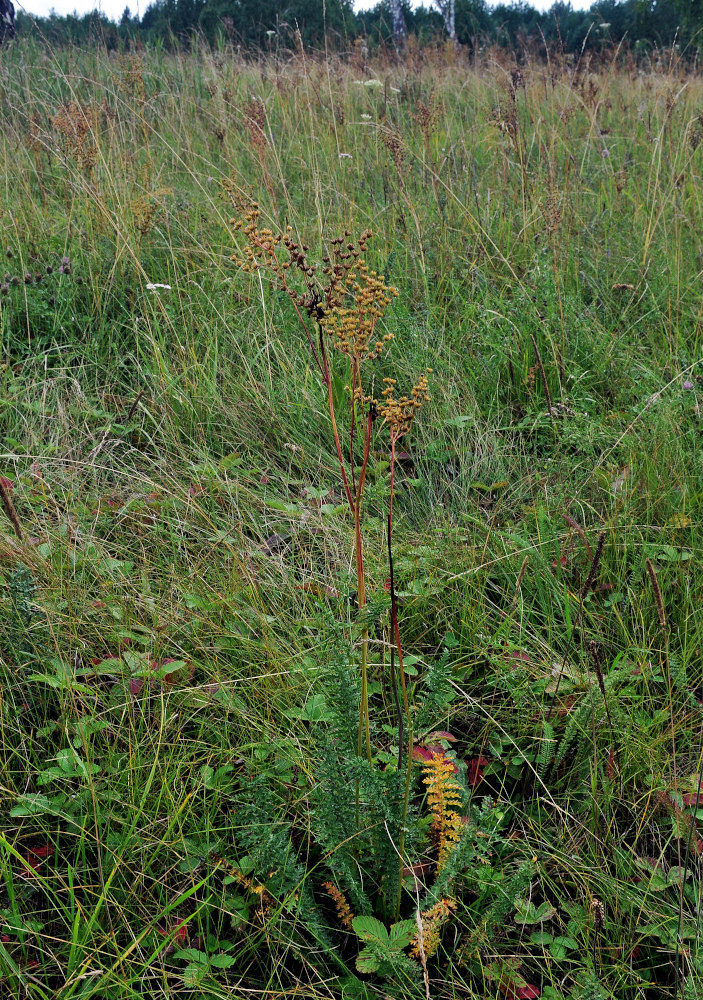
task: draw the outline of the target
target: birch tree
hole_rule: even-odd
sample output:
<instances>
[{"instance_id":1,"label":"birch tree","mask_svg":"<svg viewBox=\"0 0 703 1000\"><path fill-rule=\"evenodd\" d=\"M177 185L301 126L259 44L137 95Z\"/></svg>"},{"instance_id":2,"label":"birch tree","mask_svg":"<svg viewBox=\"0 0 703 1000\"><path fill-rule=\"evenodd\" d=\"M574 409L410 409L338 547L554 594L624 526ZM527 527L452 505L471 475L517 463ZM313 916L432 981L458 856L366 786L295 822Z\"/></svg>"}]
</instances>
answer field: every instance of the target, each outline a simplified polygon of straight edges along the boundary
<instances>
[{"instance_id":1,"label":"birch tree","mask_svg":"<svg viewBox=\"0 0 703 1000\"><path fill-rule=\"evenodd\" d=\"M401 0L391 0L391 5L392 25L395 48L399 52L403 47L407 36L407 32L403 13Z\"/></svg>"},{"instance_id":2,"label":"birch tree","mask_svg":"<svg viewBox=\"0 0 703 1000\"><path fill-rule=\"evenodd\" d=\"M455 8L455 0L433 0L443 19L447 33L452 42L456 43Z\"/></svg>"}]
</instances>

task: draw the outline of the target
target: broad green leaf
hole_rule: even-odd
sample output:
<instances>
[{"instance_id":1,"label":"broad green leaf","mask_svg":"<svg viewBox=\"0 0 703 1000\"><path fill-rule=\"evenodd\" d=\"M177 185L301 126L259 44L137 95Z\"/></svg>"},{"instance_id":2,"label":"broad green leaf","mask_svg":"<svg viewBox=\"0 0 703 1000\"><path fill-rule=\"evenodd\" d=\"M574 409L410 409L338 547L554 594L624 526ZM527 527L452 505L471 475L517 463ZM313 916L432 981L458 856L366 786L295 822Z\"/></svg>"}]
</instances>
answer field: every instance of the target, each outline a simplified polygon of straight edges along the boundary
<instances>
[{"instance_id":1,"label":"broad green leaf","mask_svg":"<svg viewBox=\"0 0 703 1000\"><path fill-rule=\"evenodd\" d=\"M10 816L13 818L25 816L36 815L51 811L51 804L49 799L46 795L34 793L23 796L21 802L10 810Z\"/></svg>"},{"instance_id":2,"label":"broad green leaf","mask_svg":"<svg viewBox=\"0 0 703 1000\"><path fill-rule=\"evenodd\" d=\"M408 919L392 925L390 929L389 938L389 944L392 950L400 950L408 946L417 934L417 925L414 920Z\"/></svg>"},{"instance_id":3,"label":"broad green leaf","mask_svg":"<svg viewBox=\"0 0 703 1000\"><path fill-rule=\"evenodd\" d=\"M541 922L552 919L556 914L556 908L545 901L539 907L536 912L537 920Z\"/></svg>"},{"instance_id":4,"label":"broad green leaf","mask_svg":"<svg viewBox=\"0 0 703 1000\"><path fill-rule=\"evenodd\" d=\"M356 963L357 971L368 974L375 972L379 967L380 962L378 956L367 947L357 956Z\"/></svg>"},{"instance_id":5,"label":"broad green leaf","mask_svg":"<svg viewBox=\"0 0 703 1000\"><path fill-rule=\"evenodd\" d=\"M551 933L543 931L537 931L530 933L529 941L536 944L547 945L551 944L554 939Z\"/></svg>"},{"instance_id":6,"label":"broad green leaf","mask_svg":"<svg viewBox=\"0 0 703 1000\"><path fill-rule=\"evenodd\" d=\"M210 958L210 963L211 967L221 969L227 969L236 963L236 959L230 955L220 954L216 954Z\"/></svg>"},{"instance_id":7,"label":"broad green leaf","mask_svg":"<svg viewBox=\"0 0 703 1000\"><path fill-rule=\"evenodd\" d=\"M385 927L376 917L360 915L353 919L352 923L354 931L361 940L366 941L375 941L387 945L389 938L388 933Z\"/></svg>"},{"instance_id":8,"label":"broad green leaf","mask_svg":"<svg viewBox=\"0 0 703 1000\"><path fill-rule=\"evenodd\" d=\"M172 957L176 960L185 960L191 963L202 965L208 965L208 958L205 953L193 948L187 948L176 951Z\"/></svg>"}]
</instances>

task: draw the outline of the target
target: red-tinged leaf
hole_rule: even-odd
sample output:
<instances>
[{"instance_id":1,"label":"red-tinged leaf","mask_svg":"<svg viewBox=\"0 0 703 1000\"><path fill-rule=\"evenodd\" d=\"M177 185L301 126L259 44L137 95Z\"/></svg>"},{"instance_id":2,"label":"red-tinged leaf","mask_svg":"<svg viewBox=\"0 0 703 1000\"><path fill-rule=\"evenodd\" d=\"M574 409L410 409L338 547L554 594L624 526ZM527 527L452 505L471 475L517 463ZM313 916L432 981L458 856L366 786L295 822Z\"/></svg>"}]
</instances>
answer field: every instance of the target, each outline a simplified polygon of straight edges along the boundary
<instances>
[{"instance_id":1,"label":"red-tinged leaf","mask_svg":"<svg viewBox=\"0 0 703 1000\"><path fill-rule=\"evenodd\" d=\"M516 1000L533 1000L540 997L541 993L539 988L530 984L525 984L527 985L515 988L515 996Z\"/></svg>"},{"instance_id":2,"label":"red-tinged leaf","mask_svg":"<svg viewBox=\"0 0 703 1000\"><path fill-rule=\"evenodd\" d=\"M135 697L139 694L143 686L144 682L142 678L131 678L129 682L129 690L131 695Z\"/></svg>"},{"instance_id":3,"label":"red-tinged leaf","mask_svg":"<svg viewBox=\"0 0 703 1000\"><path fill-rule=\"evenodd\" d=\"M483 780L483 768L488 765L489 760L482 756L472 759L467 762L467 782L470 786L475 787Z\"/></svg>"},{"instance_id":4,"label":"red-tinged leaf","mask_svg":"<svg viewBox=\"0 0 703 1000\"><path fill-rule=\"evenodd\" d=\"M445 749L440 743L416 745L413 750L413 759L421 761L425 761L429 762L435 759L440 758L445 759ZM458 773L458 768L452 759L451 761L453 773Z\"/></svg>"},{"instance_id":5,"label":"red-tinged leaf","mask_svg":"<svg viewBox=\"0 0 703 1000\"><path fill-rule=\"evenodd\" d=\"M703 792L699 793L687 793L682 796L683 804L688 807L699 806L703 806Z\"/></svg>"},{"instance_id":6,"label":"red-tinged leaf","mask_svg":"<svg viewBox=\"0 0 703 1000\"><path fill-rule=\"evenodd\" d=\"M198 496L204 492L204 487L199 483L191 483L191 484L188 490L188 495L192 497Z\"/></svg>"},{"instance_id":7,"label":"red-tinged leaf","mask_svg":"<svg viewBox=\"0 0 703 1000\"><path fill-rule=\"evenodd\" d=\"M430 871L433 867L433 862L419 862L407 867L402 868L402 878L407 878L412 876L419 877Z\"/></svg>"},{"instance_id":8,"label":"red-tinged leaf","mask_svg":"<svg viewBox=\"0 0 703 1000\"><path fill-rule=\"evenodd\" d=\"M192 678L195 668L191 661L179 661L173 658L167 658L161 661L152 661L152 669L156 669L170 663L183 663L183 666L179 666L178 668L163 675L161 679L163 683L169 684L184 683Z\"/></svg>"},{"instance_id":9,"label":"red-tinged leaf","mask_svg":"<svg viewBox=\"0 0 703 1000\"><path fill-rule=\"evenodd\" d=\"M520 660L526 662L531 662L530 659L529 654L521 650L516 649L509 652L509 657Z\"/></svg>"},{"instance_id":10,"label":"red-tinged leaf","mask_svg":"<svg viewBox=\"0 0 703 1000\"><path fill-rule=\"evenodd\" d=\"M260 479L260 485L267 485L270 483L270 479L268 475L264 474L263 474Z\"/></svg>"},{"instance_id":11,"label":"red-tinged leaf","mask_svg":"<svg viewBox=\"0 0 703 1000\"><path fill-rule=\"evenodd\" d=\"M36 872L41 866L46 858L53 853L53 848L49 845L38 845L40 846L26 848L22 856L27 864Z\"/></svg>"},{"instance_id":12,"label":"red-tinged leaf","mask_svg":"<svg viewBox=\"0 0 703 1000\"><path fill-rule=\"evenodd\" d=\"M5 490L10 492L14 489L14 485L12 481L5 477L0 477L0 486Z\"/></svg>"},{"instance_id":13,"label":"red-tinged leaf","mask_svg":"<svg viewBox=\"0 0 703 1000\"><path fill-rule=\"evenodd\" d=\"M2 934L1 936L0 934L0 940L4 943L9 943L11 940L10 936L6 934Z\"/></svg>"},{"instance_id":14,"label":"red-tinged leaf","mask_svg":"<svg viewBox=\"0 0 703 1000\"><path fill-rule=\"evenodd\" d=\"M188 935L187 930L187 926L185 922L182 922L177 925L165 928L161 925L156 925L156 930L164 937L169 937L173 934L173 944L181 945L186 942Z\"/></svg>"},{"instance_id":15,"label":"red-tinged leaf","mask_svg":"<svg viewBox=\"0 0 703 1000\"><path fill-rule=\"evenodd\" d=\"M443 739L452 742L456 742L457 738L450 733L445 731L434 731L425 738L428 740Z\"/></svg>"}]
</instances>

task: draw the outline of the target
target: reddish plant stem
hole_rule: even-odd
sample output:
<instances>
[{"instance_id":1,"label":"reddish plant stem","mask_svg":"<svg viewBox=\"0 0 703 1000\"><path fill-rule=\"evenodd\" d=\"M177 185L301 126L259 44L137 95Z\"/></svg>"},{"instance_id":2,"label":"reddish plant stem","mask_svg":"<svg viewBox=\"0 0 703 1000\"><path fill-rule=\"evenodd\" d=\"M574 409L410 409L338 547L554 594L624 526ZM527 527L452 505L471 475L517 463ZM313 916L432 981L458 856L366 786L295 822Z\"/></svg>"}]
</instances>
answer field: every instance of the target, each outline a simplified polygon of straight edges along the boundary
<instances>
[{"instance_id":1,"label":"reddish plant stem","mask_svg":"<svg viewBox=\"0 0 703 1000\"><path fill-rule=\"evenodd\" d=\"M350 400L350 425L349 454L351 485L352 491L356 493L356 483L354 453L354 443L356 420L356 408L355 385L360 376L357 358L353 358L350 382L351 399Z\"/></svg>"},{"instance_id":2,"label":"reddish plant stem","mask_svg":"<svg viewBox=\"0 0 703 1000\"><path fill-rule=\"evenodd\" d=\"M395 655L396 647L392 641L390 645L390 681L394 703L396 710L398 730L398 771L402 771L403 753L404 719L399 696L395 665ZM395 592L394 583L394 575L392 549L392 523L391 516L389 512L388 521L387 542L389 570L389 583L391 599L391 620L394 621Z\"/></svg>"},{"instance_id":3,"label":"reddish plant stem","mask_svg":"<svg viewBox=\"0 0 703 1000\"><path fill-rule=\"evenodd\" d=\"M398 664L403 696L403 702L406 716L409 712L409 704L403 664L403 657L397 610L397 603L394 586L392 560L391 556L392 548L392 528L394 485L395 451L397 440L392 433L391 438L390 485L390 493L388 523L388 534L389 560L391 595L391 617L394 640L398 655Z\"/></svg>"},{"instance_id":4,"label":"reddish plant stem","mask_svg":"<svg viewBox=\"0 0 703 1000\"><path fill-rule=\"evenodd\" d=\"M361 527L361 511L366 471L369 459L373 422L375 414L373 406L369 406L365 431L364 456L359 475L354 506L355 536L355 549L357 580L357 603L360 612L366 607L365 576ZM362 685L358 735L358 752L361 757L362 737L365 736L367 760L371 761L370 725L368 701L368 628L364 627L362 633L362 648L361 679Z\"/></svg>"},{"instance_id":5,"label":"reddish plant stem","mask_svg":"<svg viewBox=\"0 0 703 1000\"><path fill-rule=\"evenodd\" d=\"M322 327L320 327L319 334L320 350L322 361L322 372L327 391L329 412L338 459L346 497L351 513L355 514L355 502L349 484L344 462L336 420L333 395L331 375L325 347Z\"/></svg>"}]
</instances>

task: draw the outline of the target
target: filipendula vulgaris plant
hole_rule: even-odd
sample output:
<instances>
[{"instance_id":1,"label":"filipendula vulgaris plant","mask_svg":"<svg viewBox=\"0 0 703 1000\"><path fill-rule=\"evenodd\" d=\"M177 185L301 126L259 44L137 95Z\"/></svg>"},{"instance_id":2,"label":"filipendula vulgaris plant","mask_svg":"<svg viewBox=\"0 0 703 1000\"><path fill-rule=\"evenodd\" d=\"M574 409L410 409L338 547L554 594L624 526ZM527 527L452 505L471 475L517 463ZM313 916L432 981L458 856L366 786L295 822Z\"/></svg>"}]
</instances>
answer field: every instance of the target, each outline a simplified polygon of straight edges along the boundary
<instances>
[{"instance_id":1,"label":"filipendula vulgaris plant","mask_svg":"<svg viewBox=\"0 0 703 1000\"><path fill-rule=\"evenodd\" d=\"M232 220L235 230L242 230L246 240L242 253L231 257L244 272L265 272L292 301L324 388L344 495L354 524L354 550L359 616L364 619L367 599L362 522L365 484L375 425L380 417L391 433L391 515L392 519L393 468L396 442L409 431L416 413L428 398L426 373L421 374L409 397L395 398L395 380L387 379L381 405L368 393L365 367L379 356L394 337L391 332L379 333L379 323L398 290L386 284L383 276L369 267L363 257L372 234L369 229L350 242L350 232L331 240L320 265L309 257L309 247L294 237L291 227L277 233L260 225L261 213L257 204L240 205L243 218ZM364 628L361 637L361 692L358 723L357 753L372 761L368 689L368 628ZM334 388L335 366L330 349L344 358L343 372L349 392L345 425L346 449L342 445ZM406 714L409 709L402 667L402 655L399 651L401 681ZM361 455L361 465L357 466L357 455Z\"/></svg>"},{"instance_id":2,"label":"filipendula vulgaris plant","mask_svg":"<svg viewBox=\"0 0 703 1000\"><path fill-rule=\"evenodd\" d=\"M426 976L425 963L438 946L440 929L456 908L449 892L454 877L476 853L477 820L460 816L467 793L454 778L456 769L440 749L426 757L423 779L431 821L430 833L413 796L413 750L415 735L427 733L442 709L451 672L446 656L427 673L424 699L409 688L404 669L393 569L392 530L397 445L409 432L428 395L428 369L419 376L409 395L398 396L395 378L385 378L381 400L372 398L367 367L389 348L394 334L380 332L380 323L397 291L365 262L370 230L353 240L349 232L330 241L320 263L311 258L308 246L294 237L291 229L276 232L262 225L259 206L243 203L230 187L229 193L242 216L231 223L244 237L243 249L231 257L243 272L267 278L291 299L324 393L345 502L352 522L360 636L358 666L350 657L341 626L331 615L325 623L330 710L317 746L316 781L310 804L310 835L316 871L344 930L353 929L363 947L356 963L359 971L397 976L406 983L419 975L418 959ZM368 463L373 440L381 433L389 435L389 501L387 527L391 628L389 685L395 705L398 740L397 764L378 765L371 741L368 676L369 622L388 609L388 595L367 594L362 513ZM247 865L257 855L257 870L289 871L288 885L277 888L288 894L302 878L290 850L259 857L268 823L262 814L252 827L243 826L237 837L239 848L247 852ZM430 887L417 881L417 870L435 875ZM339 380L348 387L346 407L339 404ZM415 917L401 921L403 898ZM392 923L389 932L373 913ZM320 928L311 926L309 931L320 941ZM355 788L354 800L349 805L349 788ZM426 860L414 863L424 848ZM412 944L411 958L402 950Z\"/></svg>"}]
</instances>

